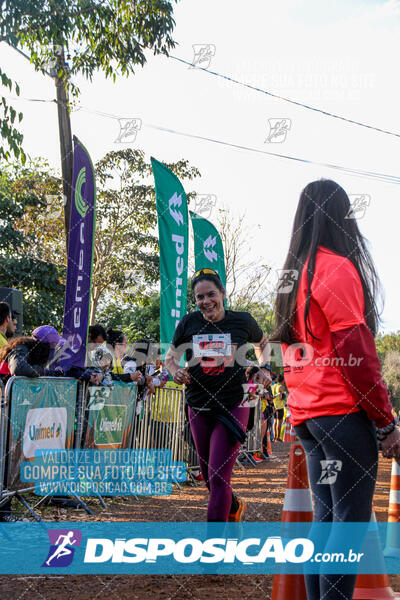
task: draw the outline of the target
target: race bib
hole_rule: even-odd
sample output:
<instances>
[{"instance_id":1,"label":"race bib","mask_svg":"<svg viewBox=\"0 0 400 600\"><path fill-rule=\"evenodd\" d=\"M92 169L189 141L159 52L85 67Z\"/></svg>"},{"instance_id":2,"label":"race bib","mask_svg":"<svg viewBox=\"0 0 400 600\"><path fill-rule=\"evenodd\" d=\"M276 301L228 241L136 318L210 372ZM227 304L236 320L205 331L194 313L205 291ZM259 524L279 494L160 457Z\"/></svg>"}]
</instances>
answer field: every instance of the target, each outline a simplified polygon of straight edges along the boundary
<instances>
[{"instance_id":1,"label":"race bib","mask_svg":"<svg viewBox=\"0 0 400 600\"><path fill-rule=\"evenodd\" d=\"M194 356L199 358L204 357L210 357L227 356L232 353L231 342L231 334L202 334L200 335L194 335L192 338Z\"/></svg>"}]
</instances>

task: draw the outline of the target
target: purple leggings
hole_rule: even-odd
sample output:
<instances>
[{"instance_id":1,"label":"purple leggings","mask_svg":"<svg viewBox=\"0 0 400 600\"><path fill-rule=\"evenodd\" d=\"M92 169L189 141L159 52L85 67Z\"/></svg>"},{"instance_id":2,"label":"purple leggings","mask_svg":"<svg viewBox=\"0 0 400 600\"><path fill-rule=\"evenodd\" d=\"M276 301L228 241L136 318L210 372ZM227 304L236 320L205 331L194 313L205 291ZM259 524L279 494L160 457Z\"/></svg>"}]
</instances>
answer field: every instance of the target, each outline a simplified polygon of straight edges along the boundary
<instances>
[{"instance_id":1,"label":"purple leggings","mask_svg":"<svg viewBox=\"0 0 400 600\"><path fill-rule=\"evenodd\" d=\"M196 414L189 408L189 421L199 460L200 468L207 487L210 493L207 516L207 521L227 522L232 500L231 474L241 446L240 442L232 443L227 429L223 424L212 417L201 414ZM240 425L246 431L250 408L245 406L238 406L230 411Z\"/></svg>"}]
</instances>

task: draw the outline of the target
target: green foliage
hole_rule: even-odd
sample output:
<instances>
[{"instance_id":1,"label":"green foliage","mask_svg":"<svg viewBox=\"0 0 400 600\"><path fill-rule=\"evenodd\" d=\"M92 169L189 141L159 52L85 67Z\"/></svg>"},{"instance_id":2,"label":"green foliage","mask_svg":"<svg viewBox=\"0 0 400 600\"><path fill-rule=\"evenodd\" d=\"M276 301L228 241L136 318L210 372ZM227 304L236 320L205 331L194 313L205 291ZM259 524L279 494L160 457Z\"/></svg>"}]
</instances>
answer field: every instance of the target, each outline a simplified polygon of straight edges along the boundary
<instances>
[{"instance_id":1,"label":"green foliage","mask_svg":"<svg viewBox=\"0 0 400 600\"><path fill-rule=\"evenodd\" d=\"M390 350L385 356L382 368L382 375L384 380L388 387L391 396L392 404L399 409L400 403L400 352L396 350Z\"/></svg>"},{"instance_id":2,"label":"green foliage","mask_svg":"<svg viewBox=\"0 0 400 600\"><path fill-rule=\"evenodd\" d=\"M45 220L52 221L48 208L48 197L59 191L59 182L37 164L24 168L17 165L7 168L3 168L0 174L0 284L5 287L14 287L22 291L24 302L24 330L29 333L38 325L51 323L57 327L61 327L64 299L64 285L65 269L62 263L58 262L55 248L50 261L40 242L44 234L38 222L45 214ZM37 216L36 220L31 219L32 214Z\"/></svg>"},{"instance_id":3,"label":"green foliage","mask_svg":"<svg viewBox=\"0 0 400 600\"><path fill-rule=\"evenodd\" d=\"M378 334L375 340L377 352L382 365L383 364L385 357L388 352L395 351L400 352L400 330L395 333L385 334Z\"/></svg>"},{"instance_id":4,"label":"green foliage","mask_svg":"<svg viewBox=\"0 0 400 600\"><path fill-rule=\"evenodd\" d=\"M143 0L136 2L128 0L59 0L50 3L46 0L10 0L2 6L2 17L0 25L0 38L11 45L26 49L36 70L49 71L62 80L77 94L77 88L70 82L70 75L80 74L91 80L96 71L101 70L106 76L115 79L118 74L128 75L133 72L136 65L144 65L146 61L145 51L151 49L154 54L167 54L175 45L171 35L174 25L172 2L164 0ZM62 60L65 51L67 64Z\"/></svg>"},{"instance_id":5,"label":"green foliage","mask_svg":"<svg viewBox=\"0 0 400 600\"><path fill-rule=\"evenodd\" d=\"M21 146L23 140L23 136L17 128L16 121L18 116L18 122L22 121L23 116L21 112L17 114L16 110L8 104L6 98L2 95L0 103L0 134L3 142L0 146L0 159L9 160L12 153L15 158L21 160L22 164L25 164L26 158ZM21 92L17 83L13 84L12 81L0 67L0 77L2 85L6 87L10 93L14 91L18 96Z\"/></svg>"},{"instance_id":6,"label":"green foliage","mask_svg":"<svg viewBox=\"0 0 400 600\"><path fill-rule=\"evenodd\" d=\"M95 245L95 258L93 270L93 284L91 304L91 323L94 323L94 316L102 296L105 292L120 304L141 304L154 290L154 286L159 280L159 252L157 232L157 218L154 181L150 162L146 162L143 151L128 149L109 153L96 164L97 196L97 215ZM201 174L185 160L166 165L182 180L195 178ZM99 306L102 311L105 306Z\"/></svg>"},{"instance_id":7,"label":"green foliage","mask_svg":"<svg viewBox=\"0 0 400 600\"><path fill-rule=\"evenodd\" d=\"M96 321L107 327L111 327L123 330L128 338L129 342L144 338L149 339L154 342L160 342L160 292L154 292L149 296L144 298L140 305L128 305L122 306L112 302L103 309L97 312ZM188 302L187 311L191 312L196 309L193 299L191 298L190 283L188 285Z\"/></svg>"},{"instance_id":8,"label":"green foliage","mask_svg":"<svg viewBox=\"0 0 400 600\"><path fill-rule=\"evenodd\" d=\"M159 293L155 293L150 296L139 306L127 306L123 307L117 304L111 303L103 310L98 313L96 320L105 326L124 331L130 343L141 338L146 338L156 342L160 342L160 329L159 325L160 307L160 297Z\"/></svg>"},{"instance_id":9,"label":"green foliage","mask_svg":"<svg viewBox=\"0 0 400 600\"><path fill-rule=\"evenodd\" d=\"M150 163L146 162L143 151L129 149L109 153L96 164L97 196L97 215L91 301L91 322L94 323L96 311L99 305L101 314L109 302L118 306L146 306L159 280L157 222L154 181ZM62 188L60 179L49 172L47 164L41 160L25 169L14 164L3 170L0 186L5 199L0 205L0 247L7 252L8 262L1 274L12 273L13 281L30 280L37 272L39 279L34 288L42 284L43 307L33 293L29 297L29 303L36 318L42 320L48 315L60 322L64 297L64 280L66 268L66 251L63 233L62 200ZM199 177L199 171L183 160L168 165L181 180ZM54 277L62 288L57 299L46 295L46 291L52 288ZM153 319L154 326L150 336L159 337L159 315ZM146 326L139 324L132 333L135 337ZM21 255L15 256L15 248L20 248ZM16 202L8 202L12 194Z\"/></svg>"},{"instance_id":10,"label":"green foliage","mask_svg":"<svg viewBox=\"0 0 400 600\"><path fill-rule=\"evenodd\" d=\"M1 3L0 40L27 52L35 69L54 77L77 97L79 90L72 80L71 75L82 75L91 81L96 71L102 71L106 77L111 77L115 81L118 74L127 75L134 73L136 65L143 66L146 62L146 50L152 50L154 54L166 54L176 45L171 36L175 24L172 3L166 0L106 0L29 0L10 0ZM21 121L23 113L18 114L3 96L0 100L0 130L4 145L0 144L0 159L9 160L11 152L25 164L25 155L22 148L23 136L15 126L16 118ZM2 84L12 91L13 83L0 67ZM19 96L19 87L15 83L14 91Z\"/></svg>"}]
</instances>

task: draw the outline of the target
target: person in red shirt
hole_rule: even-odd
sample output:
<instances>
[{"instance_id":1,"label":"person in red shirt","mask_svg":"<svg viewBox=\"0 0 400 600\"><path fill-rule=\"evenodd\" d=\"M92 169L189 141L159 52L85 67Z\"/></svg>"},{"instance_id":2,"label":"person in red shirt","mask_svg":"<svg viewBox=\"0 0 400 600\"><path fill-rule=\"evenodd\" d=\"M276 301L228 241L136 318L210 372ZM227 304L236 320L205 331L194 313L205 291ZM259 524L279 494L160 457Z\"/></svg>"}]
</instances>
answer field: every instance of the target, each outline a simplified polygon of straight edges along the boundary
<instances>
[{"instance_id":1,"label":"person in red shirt","mask_svg":"<svg viewBox=\"0 0 400 600\"><path fill-rule=\"evenodd\" d=\"M308 184L301 194L294 222L289 251L278 287L275 309L276 330L271 340L281 342L291 421L306 453L314 507L314 522L333 521L368 522L371 516L372 502L377 473L379 439L384 457L400 456L400 434L393 416L387 390L382 380L374 340L379 321L377 302L379 282L372 260L353 214L347 193L332 180L320 180ZM305 575L308 600L324 599L352 599L356 575L321 575Z\"/></svg>"}]
</instances>

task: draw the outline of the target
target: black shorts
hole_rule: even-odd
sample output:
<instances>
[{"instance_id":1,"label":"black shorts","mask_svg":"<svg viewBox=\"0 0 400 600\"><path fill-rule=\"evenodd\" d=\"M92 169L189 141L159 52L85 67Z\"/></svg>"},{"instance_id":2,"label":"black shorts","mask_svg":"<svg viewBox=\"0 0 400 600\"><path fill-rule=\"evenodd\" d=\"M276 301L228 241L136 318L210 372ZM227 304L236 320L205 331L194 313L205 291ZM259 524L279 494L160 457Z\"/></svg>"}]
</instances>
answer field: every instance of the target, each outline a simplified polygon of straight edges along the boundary
<instances>
[{"instance_id":1,"label":"black shorts","mask_svg":"<svg viewBox=\"0 0 400 600\"><path fill-rule=\"evenodd\" d=\"M282 409L276 409L275 418L279 420L282 420L284 415L284 408L280 408Z\"/></svg>"}]
</instances>

